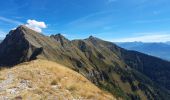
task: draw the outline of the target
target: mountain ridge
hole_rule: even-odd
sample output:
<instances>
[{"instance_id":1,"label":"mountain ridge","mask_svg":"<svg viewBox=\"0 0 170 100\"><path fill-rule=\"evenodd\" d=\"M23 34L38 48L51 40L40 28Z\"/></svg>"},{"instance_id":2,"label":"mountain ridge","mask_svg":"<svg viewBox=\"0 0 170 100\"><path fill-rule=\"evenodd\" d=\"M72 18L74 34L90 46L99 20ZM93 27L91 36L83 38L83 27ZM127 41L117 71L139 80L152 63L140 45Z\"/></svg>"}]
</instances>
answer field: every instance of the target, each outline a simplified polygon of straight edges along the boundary
<instances>
[{"instance_id":1,"label":"mountain ridge","mask_svg":"<svg viewBox=\"0 0 170 100\"><path fill-rule=\"evenodd\" d=\"M169 79L170 75L169 77L166 73L170 73L170 63L166 61L153 57L140 53L133 51L129 51L119 47L111 42L105 41L92 36L86 39L80 40L82 39L70 41L60 34L56 35L53 35L49 37L36 32L24 26L20 26L15 30L10 32L7 36L5 40L0 44L0 65L8 65L9 63L13 65L19 63L36 59L43 59L57 62L66 66L78 72L84 76L100 88L108 91L114 95L125 99L138 100L142 99L144 100L148 99L155 100L153 99L160 100L166 100L170 96L169 91L169 81L167 80L162 81L161 82L162 78ZM159 72L157 71L162 71L160 75L158 74L153 74ZM155 63L155 61L159 61L160 64ZM161 65L162 64L166 65L165 68ZM154 69L151 74L148 73ZM144 68L146 70L140 70ZM150 71L145 71L148 69ZM154 78L157 77L157 79Z\"/></svg>"}]
</instances>

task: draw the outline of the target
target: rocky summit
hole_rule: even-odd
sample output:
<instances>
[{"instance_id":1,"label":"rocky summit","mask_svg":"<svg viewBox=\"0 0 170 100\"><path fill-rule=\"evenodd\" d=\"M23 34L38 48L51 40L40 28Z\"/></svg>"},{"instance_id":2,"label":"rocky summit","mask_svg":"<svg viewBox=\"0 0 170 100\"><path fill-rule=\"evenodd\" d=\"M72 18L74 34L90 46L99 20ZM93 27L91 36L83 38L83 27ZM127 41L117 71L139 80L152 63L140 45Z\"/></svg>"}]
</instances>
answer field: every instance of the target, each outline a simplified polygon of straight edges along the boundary
<instances>
[{"instance_id":1,"label":"rocky summit","mask_svg":"<svg viewBox=\"0 0 170 100\"><path fill-rule=\"evenodd\" d=\"M23 25L14 30L10 31L4 40L0 45L0 64L3 68L3 66L11 67L18 64L38 59L49 60L60 64L66 66L71 69L79 73L85 77L93 83L99 88L104 91L107 91L111 94L118 99L129 100L167 100L170 96L170 62L151 56L141 53L134 51L130 51L122 48L110 42L102 40L98 38L91 36L86 39L73 40L71 41L66 38L60 34L53 35L49 36L45 36L42 34L30 29Z\"/></svg>"}]
</instances>

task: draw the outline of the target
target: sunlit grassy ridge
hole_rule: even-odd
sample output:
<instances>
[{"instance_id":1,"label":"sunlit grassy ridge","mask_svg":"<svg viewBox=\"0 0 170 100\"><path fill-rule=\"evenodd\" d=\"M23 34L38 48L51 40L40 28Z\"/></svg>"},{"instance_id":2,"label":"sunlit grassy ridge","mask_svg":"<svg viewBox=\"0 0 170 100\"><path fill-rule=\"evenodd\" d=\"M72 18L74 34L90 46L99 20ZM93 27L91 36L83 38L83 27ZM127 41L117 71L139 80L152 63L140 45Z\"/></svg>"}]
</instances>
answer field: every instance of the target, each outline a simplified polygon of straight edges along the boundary
<instances>
[{"instance_id":1,"label":"sunlit grassy ridge","mask_svg":"<svg viewBox=\"0 0 170 100\"><path fill-rule=\"evenodd\" d=\"M37 60L29 62L28 62L21 64L9 69L2 69L0 72L0 99L8 98L9 99L15 98L16 99L33 100L46 99L50 99L55 100L53 99L62 100L68 99L70 100L77 99L108 100L115 100L115 98L110 94L106 92L101 90L97 87L94 85L84 77L78 73L67 68L59 64L53 62L42 60Z\"/></svg>"}]
</instances>

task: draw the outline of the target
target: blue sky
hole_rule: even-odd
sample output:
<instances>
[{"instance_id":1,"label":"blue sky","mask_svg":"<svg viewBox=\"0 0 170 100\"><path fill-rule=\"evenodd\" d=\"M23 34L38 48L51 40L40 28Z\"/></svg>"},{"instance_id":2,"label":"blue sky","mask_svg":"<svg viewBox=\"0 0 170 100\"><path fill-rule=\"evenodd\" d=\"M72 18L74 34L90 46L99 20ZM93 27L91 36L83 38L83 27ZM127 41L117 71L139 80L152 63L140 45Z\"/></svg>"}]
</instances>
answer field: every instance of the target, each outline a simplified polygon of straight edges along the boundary
<instances>
[{"instance_id":1,"label":"blue sky","mask_svg":"<svg viewBox=\"0 0 170 100\"><path fill-rule=\"evenodd\" d=\"M38 22L44 22L45 25L42 30L43 34L47 35L59 33L63 33L67 38L72 39L87 38L90 34L103 39L110 41L132 41L157 42L161 42L170 41L170 0L0 0L0 37L4 37L10 30L15 28L21 24L28 24L28 20L34 20Z\"/></svg>"}]
</instances>

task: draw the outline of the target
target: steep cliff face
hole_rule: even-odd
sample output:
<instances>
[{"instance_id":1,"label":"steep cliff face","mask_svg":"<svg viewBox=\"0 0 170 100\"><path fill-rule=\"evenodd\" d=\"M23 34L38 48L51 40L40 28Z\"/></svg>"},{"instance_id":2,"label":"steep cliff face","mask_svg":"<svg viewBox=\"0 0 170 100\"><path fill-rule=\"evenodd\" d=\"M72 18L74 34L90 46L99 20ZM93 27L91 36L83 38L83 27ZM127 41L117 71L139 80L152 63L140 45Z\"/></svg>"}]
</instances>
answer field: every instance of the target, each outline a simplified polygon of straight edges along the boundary
<instances>
[{"instance_id":1,"label":"steep cliff face","mask_svg":"<svg viewBox=\"0 0 170 100\"><path fill-rule=\"evenodd\" d=\"M36 58L36 56L37 56L41 53L43 48L41 48L41 46L34 43L35 44L30 43L33 42L28 39L26 39L30 37L30 34L26 34L26 32L23 27L20 27L15 30L10 31L10 32L6 37L4 41L0 44L0 56L1 54L0 59L0 64L3 65L12 65L20 63L24 61L28 61Z\"/></svg>"},{"instance_id":2,"label":"steep cliff face","mask_svg":"<svg viewBox=\"0 0 170 100\"><path fill-rule=\"evenodd\" d=\"M144 54L125 50L110 42L104 41L95 37L91 36L89 38L82 40L76 40L70 41L60 34L54 35L48 37L34 31L24 26L21 26L16 29L10 32L0 46L0 65L12 65L31 60L36 59L44 59L54 61L64 65L78 72L84 76L92 82L99 87L108 91L114 95L125 99L129 99L136 100L140 99L144 100L148 99L155 100L165 100L170 97L169 88L169 83L168 79L170 79L169 75L170 71L170 63L159 59L154 57L148 56ZM167 81L162 81L163 79L167 79Z\"/></svg>"}]
</instances>

